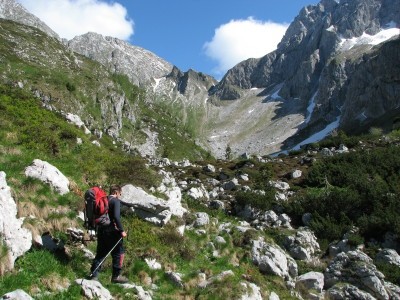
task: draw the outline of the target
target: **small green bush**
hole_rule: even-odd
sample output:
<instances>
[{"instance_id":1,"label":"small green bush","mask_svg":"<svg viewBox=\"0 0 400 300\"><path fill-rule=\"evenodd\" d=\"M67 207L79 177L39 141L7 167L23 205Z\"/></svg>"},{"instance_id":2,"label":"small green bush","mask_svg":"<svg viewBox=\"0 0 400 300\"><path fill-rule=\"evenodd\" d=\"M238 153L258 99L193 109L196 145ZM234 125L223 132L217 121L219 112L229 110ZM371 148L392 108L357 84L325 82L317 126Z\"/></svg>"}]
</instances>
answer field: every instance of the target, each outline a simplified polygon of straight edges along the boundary
<instances>
[{"instance_id":1,"label":"small green bush","mask_svg":"<svg viewBox=\"0 0 400 300\"><path fill-rule=\"evenodd\" d=\"M249 192L239 191L236 195L236 201L238 205L244 207L245 205L249 205L254 208L257 208L263 210L269 210L273 208L276 203L275 196L275 191L271 188L264 192L266 192L265 196L255 192Z\"/></svg>"},{"instance_id":2,"label":"small green bush","mask_svg":"<svg viewBox=\"0 0 400 300\"><path fill-rule=\"evenodd\" d=\"M379 271L381 271L385 276L385 280L389 281L397 285L400 285L400 267L398 266L386 263L377 263L375 264Z\"/></svg>"}]
</instances>

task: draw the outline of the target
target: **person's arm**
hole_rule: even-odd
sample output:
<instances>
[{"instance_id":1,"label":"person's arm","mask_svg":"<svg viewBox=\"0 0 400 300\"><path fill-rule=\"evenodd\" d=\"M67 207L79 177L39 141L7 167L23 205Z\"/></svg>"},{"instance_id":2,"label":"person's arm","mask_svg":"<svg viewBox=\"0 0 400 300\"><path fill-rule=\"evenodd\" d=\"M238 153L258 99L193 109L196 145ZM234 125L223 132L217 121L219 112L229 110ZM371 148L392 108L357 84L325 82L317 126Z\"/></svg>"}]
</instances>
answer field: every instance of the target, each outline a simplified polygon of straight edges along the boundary
<instances>
[{"instance_id":1,"label":"person's arm","mask_svg":"<svg viewBox=\"0 0 400 300\"><path fill-rule=\"evenodd\" d=\"M121 233L124 232L123 226L120 217L120 201L116 199L114 199L113 204L114 207L113 212L113 217L116 227Z\"/></svg>"}]
</instances>

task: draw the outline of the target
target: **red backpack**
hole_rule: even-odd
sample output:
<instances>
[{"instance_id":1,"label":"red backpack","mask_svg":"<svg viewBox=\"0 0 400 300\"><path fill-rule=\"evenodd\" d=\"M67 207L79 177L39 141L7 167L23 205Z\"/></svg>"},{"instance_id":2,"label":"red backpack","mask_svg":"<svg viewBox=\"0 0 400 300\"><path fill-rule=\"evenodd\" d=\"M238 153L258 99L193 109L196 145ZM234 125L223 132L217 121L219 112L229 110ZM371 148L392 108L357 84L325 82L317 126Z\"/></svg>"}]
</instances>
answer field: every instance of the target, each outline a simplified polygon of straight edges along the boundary
<instances>
[{"instance_id":1,"label":"red backpack","mask_svg":"<svg viewBox=\"0 0 400 300\"><path fill-rule=\"evenodd\" d=\"M96 186L91 188L86 191L84 196L85 202L84 218L84 222L85 227L89 230L95 230L99 226L105 226L110 224L110 220L108 214L108 200L106 192L101 188Z\"/></svg>"}]
</instances>

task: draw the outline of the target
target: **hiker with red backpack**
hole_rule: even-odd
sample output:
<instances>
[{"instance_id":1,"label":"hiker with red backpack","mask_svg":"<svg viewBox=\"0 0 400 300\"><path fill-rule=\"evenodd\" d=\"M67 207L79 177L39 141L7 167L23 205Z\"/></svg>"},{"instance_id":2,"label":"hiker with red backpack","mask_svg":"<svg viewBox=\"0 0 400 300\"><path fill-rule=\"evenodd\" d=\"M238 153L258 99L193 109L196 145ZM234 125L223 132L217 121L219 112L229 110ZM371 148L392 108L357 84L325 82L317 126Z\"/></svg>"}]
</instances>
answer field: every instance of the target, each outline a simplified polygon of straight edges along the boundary
<instances>
[{"instance_id":1,"label":"hiker with red backpack","mask_svg":"<svg viewBox=\"0 0 400 300\"><path fill-rule=\"evenodd\" d=\"M97 233L97 245L96 254L91 267L90 280L98 280L98 273L106 257L111 253L112 259L112 276L111 281L115 283L127 283L128 279L121 275L122 266L124 258L123 240L127 235L123 228L120 218L120 199L122 188L118 185L111 185L109 196L107 197L108 203L105 200L103 195L96 194L95 203L97 207L101 201L104 201L103 211L98 213L97 208L93 209L94 213L94 222ZM92 193L100 192L95 190ZM87 194L90 193L88 190Z\"/></svg>"}]
</instances>

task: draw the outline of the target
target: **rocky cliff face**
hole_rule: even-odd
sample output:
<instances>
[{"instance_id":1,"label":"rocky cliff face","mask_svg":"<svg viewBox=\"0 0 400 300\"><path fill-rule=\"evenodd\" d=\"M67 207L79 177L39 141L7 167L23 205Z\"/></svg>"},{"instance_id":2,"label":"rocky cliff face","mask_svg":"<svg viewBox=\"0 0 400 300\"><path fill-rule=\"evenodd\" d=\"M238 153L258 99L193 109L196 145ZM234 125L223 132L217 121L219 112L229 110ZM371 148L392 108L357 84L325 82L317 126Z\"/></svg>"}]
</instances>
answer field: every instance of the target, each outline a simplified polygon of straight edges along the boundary
<instances>
[{"instance_id":1,"label":"rocky cliff face","mask_svg":"<svg viewBox=\"0 0 400 300\"><path fill-rule=\"evenodd\" d=\"M88 33L77 37L67 42L67 46L74 51L101 63L113 72L118 73L126 74L135 85L141 86L145 86L149 84L157 78L163 77L170 73L172 69L172 65L149 51L139 47L133 46L119 39L111 37L105 37L96 33Z\"/></svg>"},{"instance_id":2,"label":"rocky cliff face","mask_svg":"<svg viewBox=\"0 0 400 300\"><path fill-rule=\"evenodd\" d=\"M239 64L230 70L213 91L214 95L223 100L243 100L243 91L253 88L264 88L263 95L270 95L279 85L279 95L282 107L298 107L297 113L304 115L304 122L297 126L297 136L284 142L280 147L290 148L315 132L319 132L336 121L334 128L338 126L354 133L354 126L370 123L374 120L392 111L397 105L396 92L399 88L398 75L398 56L394 50L399 48L396 41L389 42L391 46L373 46L383 41L385 37L398 35L400 31L394 27L400 25L400 0L359 0L345 1L323 0L318 5L305 7L289 27L277 50L259 59L250 59ZM382 74L381 69L386 69L386 75ZM374 88L370 88L373 81Z\"/></svg>"}]
</instances>

